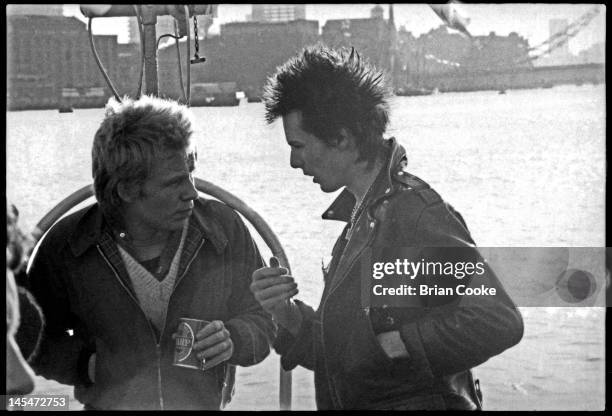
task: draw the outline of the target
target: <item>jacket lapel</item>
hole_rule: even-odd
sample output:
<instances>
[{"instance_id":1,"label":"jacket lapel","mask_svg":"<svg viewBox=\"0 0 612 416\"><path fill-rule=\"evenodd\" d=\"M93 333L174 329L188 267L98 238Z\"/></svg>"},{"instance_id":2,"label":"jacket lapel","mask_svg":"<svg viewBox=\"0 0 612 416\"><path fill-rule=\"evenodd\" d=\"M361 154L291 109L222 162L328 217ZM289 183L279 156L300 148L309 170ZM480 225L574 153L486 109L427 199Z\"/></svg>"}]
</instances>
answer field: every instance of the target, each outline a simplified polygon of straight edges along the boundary
<instances>
[{"instance_id":1,"label":"jacket lapel","mask_svg":"<svg viewBox=\"0 0 612 416\"><path fill-rule=\"evenodd\" d=\"M378 221L372 214L372 210L383 198L391 196L394 190L392 183L392 171L406 161L405 151L393 137L385 141L389 149L388 163L383 167L375 180L374 191L368 201L364 201L366 208L351 233L352 234L343 251L340 259L331 279L328 296L341 284L348 274L355 261L369 245L374 236ZM355 203L355 197L345 189L324 213L322 217L326 219L345 221L349 221L351 211Z\"/></svg>"},{"instance_id":2,"label":"jacket lapel","mask_svg":"<svg viewBox=\"0 0 612 416\"><path fill-rule=\"evenodd\" d=\"M339 286L346 277L352 267L353 263L361 254L365 248L369 245L370 241L374 234L375 223L371 218L369 214L364 214L357 223L347 244L342 254L332 278L329 293L330 294Z\"/></svg>"}]
</instances>

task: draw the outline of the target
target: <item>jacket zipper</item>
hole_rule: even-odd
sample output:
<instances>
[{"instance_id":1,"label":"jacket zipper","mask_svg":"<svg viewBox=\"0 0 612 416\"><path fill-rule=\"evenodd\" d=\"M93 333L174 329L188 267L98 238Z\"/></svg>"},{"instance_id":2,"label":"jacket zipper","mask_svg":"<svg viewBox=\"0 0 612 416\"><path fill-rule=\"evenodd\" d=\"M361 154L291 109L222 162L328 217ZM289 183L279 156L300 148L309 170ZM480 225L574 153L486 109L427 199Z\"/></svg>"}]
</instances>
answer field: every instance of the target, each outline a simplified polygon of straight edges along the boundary
<instances>
[{"instance_id":1,"label":"jacket zipper","mask_svg":"<svg viewBox=\"0 0 612 416\"><path fill-rule=\"evenodd\" d=\"M126 286L117 273L115 269L107 258L104 254L99 245L96 246L99 252L107 264L111 269L116 278L127 293L137 306L144 316L147 322L156 345L157 360L158 374L158 388L160 401L159 402L161 410L164 410L163 399L162 395L161 376L161 350L160 345L155 334L154 328L137 300Z\"/></svg>"},{"instance_id":2,"label":"jacket zipper","mask_svg":"<svg viewBox=\"0 0 612 416\"><path fill-rule=\"evenodd\" d=\"M164 321L162 329L159 338L160 342L163 337L165 331L168 311L171 299L174 292L180 282L186 274L191 264L197 255L205 240L206 239L202 239L202 240L189 261L183 273L177 280L168 299L168 303L164 317ZM160 401L161 409L164 410L164 405L162 389L161 362L161 347L159 343L157 343L158 371L158 389Z\"/></svg>"},{"instance_id":3,"label":"jacket zipper","mask_svg":"<svg viewBox=\"0 0 612 416\"><path fill-rule=\"evenodd\" d=\"M172 296L181 281L188 271L191 264L197 255L205 241L203 238L202 240L189 261L186 266L184 272L177 279L172 290L168 299L168 308L169 307ZM160 336L160 340L162 338L165 331L166 324L167 320L167 313L168 309L167 307L166 313L164 317L164 321Z\"/></svg>"},{"instance_id":4,"label":"jacket zipper","mask_svg":"<svg viewBox=\"0 0 612 416\"><path fill-rule=\"evenodd\" d=\"M352 267L369 242L374 232L371 232L369 240L363 248L358 253L350 264L345 274L335 286L334 286L323 300L321 311L321 340L323 351L323 357L325 365L326 377L328 381L328 384L332 393L332 397L338 404L337 408L342 408L342 402L338 394L333 381L329 375L325 350L326 351L324 333L324 320L325 308L327 301L346 278ZM369 308L367 308L366 314L369 314ZM340 263L336 264L336 268L337 270ZM349 241L345 244L348 245Z\"/></svg>"},{"instance_id":5,"label":"jacket zipper","mask_svg":"<svg viewBox=\"0 0 612 416\"><path fill-rule=\"evenodd\" d=\"M159 343L156 344L156 348L158 363L158 392L161 410L164 410L164 404L162 388L161 362L161 347ZM161 337L160 335L160 339L161 341Z\"/></svg>"},{"instance_id":6,"label":"jacket zipper","mask_svg":"<svg viewBox=\"0 0 612 416\"><path fill-rule=\"evenodd\" d=\"M110 262L104 254L99 245L96 245L97 249L107 264L111 269L116 278L124 289L135 303L143 314L148 324L154 339L156 346L157 360L158 364L157 368L158 378L158 387L159 401L161 410L164 410L164 403L162 391L161 360L161 347L159 342L156 337L155 332L152 325L138 301L132 294L130 291L125 285ZM186 274L195 258L206 240L202 238L202 240L189 261L183 273L177 280L168 300L168 306L169 306L171 298L176 288ZM165 330L167 318L167 310L166 312L163 327L159 339L161 341Z\"/></svg>"},{"instance_id":7,"label":"jacket zipper","mask_svg":"<svg viewBox=\"0 0 612 416\"><path fill-rule=\"evenodd\" d=\"M191 264L197 255L205 241L203 238L202 240L187 264L185 269L181 276L177 278L171 293L168 299L168 307L169 307L172 296L181 281L186 274ZM160 340L161 340L165 331L167 319L167 312L169 308L167 308L166 313L164 317L164 321L162 329L160 335ZM160 390L161 388L161 372L160 374ZM161 350L160 355L161 357ZM158 346L159 348L159 343ZM160 392L161 394L161 389Z\"/></svg>"}]
</instances>

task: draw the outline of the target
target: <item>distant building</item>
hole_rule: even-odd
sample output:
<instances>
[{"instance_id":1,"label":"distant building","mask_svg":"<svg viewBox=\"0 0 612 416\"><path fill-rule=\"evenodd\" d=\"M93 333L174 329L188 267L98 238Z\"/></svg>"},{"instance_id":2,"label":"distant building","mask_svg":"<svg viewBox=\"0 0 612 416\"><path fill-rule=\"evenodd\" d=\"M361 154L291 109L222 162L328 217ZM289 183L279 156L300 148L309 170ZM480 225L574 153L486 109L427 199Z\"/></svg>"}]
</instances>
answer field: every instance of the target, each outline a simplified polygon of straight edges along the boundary
<instances>
[{"instance_id":1,"label":"distant building","mask_svg":"<svg viewBox=\"0 0 612 416\"><path fill-rule=\"evenodd\" d=\"M138 93L137 89L138 85L138 79L141 62L141 49L139 44L133 43L119 43L117 46L117 56L116 60L117 72L122 75L112 79L120 95L125 95L134 96ZM144 92L144 79L142 82L143 90Z\"/></svg>"},{"instance_id":2,"label":"distant building","mask_svg":"<svg viewBox=\"0 0 612 416\"><path fill-rule=\"evenodd\" d=\"M359 54L369 59L374 65L383 69L389 69L390 63L390 53L395 34L395 30L394 25L383 19L382 8L378 5L372 9L370 18L350 19L340 19L328 20L323 27L321 37L323 42L331 48L354 47Z\"/></svg>"},{"instance_id":3,"label":"distant building","mask_svg":"<svg viewBox=\"0 0 612 416\"><path fill-rule=\"evenodd\" d=\"M253 4L252 6L251 21L256 22L284 22L296 20L306 20L305 4Z\"/></svg>"},{"instance_id":4,"label":"distant building","mask_svg":"<svg viewBox=\"0 0 612 416\"><path fill-rule=\"evenodd\" d=\"M267 23L257 22L237 22L221 25L219 35L210 37L202 43L203 55L207 58L206 62L191 66L191 83L236 82L239 89L251 97L259 96L267 77L273 73L275 69L306 46L317 42L319 29L318 21L294 20L296 21ZM170 96L179 97L180 91L177 74L177 58L175 48L171 46L159 51L160 75L160 90ZM181 42L181 56L184 57L186 52L185 42Z\"/></svg>"},{"instance_id":5,"label":"distant building","mask_svg":"<svg viewBox=\"0 0 612 416\"><path fill-rule=\"evenodd\" d=\"M458 33L450 30L442 24L439 28L433 29L417 38L403 28L398 31L397 60L402 73L396 86L409 86L416 87L422 84L425 79L434 74L456 71L463 65L465 57L470 53L471 43Z\"/></svg>"},{"instance_id":6,"label":"distant building","mask_svg":"<svg viewBox=\"0 0 612 416\"><path fill-rule=\"evenodd\" d=\"M103 88L109 96L105 82L95 62L90 46L85 24L74 17L29 15L9 15L7 19L7 88L9 107L51 107L56 106L63 88L87 89L92 88ZM94 36L94 41L99 55L107 70L111 79L117 79L118 75L116 64L117 50L117 36Z\"/></svg>"},{"instance_id":7,"label":"distant building","mask_svg":"<svg viewBox=\"0 0 612 416\"><path fill-rule=\"evenodd\" d=\"M515 32L511 32L508 36L500 36L495 34L495 32L490 32L489 36L479 36L475 37L477 47L470 47L469 52L464 61L464 66L465 70L470 71L512 70L525 67L529 68L534 66L528 56L529 45L528 40L520 36Z\"/></svg>"},{"instance_id":8,"label":"distant building","mask_svg":"<svg viewBox=\"0 0 612 416\"><path fill-rule=\"evenodd\" d=\"M575 64L579 63L579 59L569 51L568 38L564 35L568 27L568 19L551 19L549 22L549 38L550 42L548 45L550 52L542 55L535 63L536 66L554 66Z\"/></svg>"},{"instance_id":9,"label":"distant building","mask_svg":"<svg viewBox=\"0 0 612 416\"><path fill-rule=\"evenodd\" d=\"M579 58L582 63L605 63L605 43L601 42L602 43L597 43L579 53Z\"/></svg>"},{"instance_id":10,"label":"distant building","mask_svg":"<svg viewBox=\"0 0 612 416\"><path fill-rule=\"evenodd\" d=\"M63 16L63 4L9 4L6 8L6 16L29 15L54 16Z\"/></svg>"},{"instance_id":11,"label":"distant building","mask_svg":"<svg viewBox=\"0 0 612 416\"><path fill-rule=\"evenodd\" d=\"M384 17L384 11L382 7L378 4L371 9L371 15L370 17L374 19L383 19Z\"/></svg>"},{"instance_id":12,"label":"distant building","mask_svg":"<svg viewBox=\"0 0 612 416\"><path fill-rule=\"evenodd\" d=\"M538 59L534 60L534 66L539 67L553 66L574 65L585 63L582 57L572 54L569 50L568 38L565 35L568 25L568 19L551 19L549 22L549 42L547 46L550 52L545 51Z\"/></svg>"}]
</instances>

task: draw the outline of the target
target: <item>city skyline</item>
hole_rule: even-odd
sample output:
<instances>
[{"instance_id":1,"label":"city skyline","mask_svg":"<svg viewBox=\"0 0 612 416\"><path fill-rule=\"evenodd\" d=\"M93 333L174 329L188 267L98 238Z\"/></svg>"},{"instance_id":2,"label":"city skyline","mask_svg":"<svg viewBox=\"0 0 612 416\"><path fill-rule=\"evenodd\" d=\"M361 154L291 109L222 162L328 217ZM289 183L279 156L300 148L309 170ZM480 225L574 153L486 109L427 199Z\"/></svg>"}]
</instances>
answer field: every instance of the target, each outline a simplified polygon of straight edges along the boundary
<instances>
[{"instance_id":1,"label":"city skyline","mask_svg":"<svg viewBox=\"0 0 612 416\"><path fill-rule=\"evenodd\" d=\"M574 22L596 5L592 4L460 4L459 9L471 20L467 28L474 36L482 36L494 32L498 35L507 35L513 31L528 39L532 47L549 38L549 19L567 19L569 23ZM394 4L395 25L398 29L402 26L417 36L439 26L442 22L433 12L427 4ZM320 28L327 20L347 18L366 18L370 16L370 10L376 4L306 4L306 19L319 21ZM569 40L569 51L575 54L597 43L605 43L606 18L606 5L598 5L600 12L591 23L573 38ZM219 33L220 25L232 22L246 21L252 10L252 4L218 4L218 15L210 29L211 34ZM128 42L128 27L127 18L106 18L94 20L93 27L95 34L117 34L120 43ZM66 4L64 8L64 15L85 19L80 13L78 4ZM388 4L382 4L384 11L384 17L388 18Z\"/></svg>"}]
</instances>

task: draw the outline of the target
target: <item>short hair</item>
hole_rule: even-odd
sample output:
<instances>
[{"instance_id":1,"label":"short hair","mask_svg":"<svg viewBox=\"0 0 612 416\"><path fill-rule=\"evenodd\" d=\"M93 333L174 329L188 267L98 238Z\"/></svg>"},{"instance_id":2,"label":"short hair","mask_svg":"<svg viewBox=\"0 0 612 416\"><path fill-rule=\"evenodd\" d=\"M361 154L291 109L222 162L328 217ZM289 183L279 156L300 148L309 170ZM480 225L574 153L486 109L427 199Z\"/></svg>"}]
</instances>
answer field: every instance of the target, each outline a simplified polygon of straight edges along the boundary
<instances>
[{"instance_id":1,"label":"short hair","mask_svg":"<svg viewBox=\"0 0 612 416\"><path fill-rule=\"evenodd\" d=\"M117 189L120 182L141 186L151 173L155 161L170 151L186 150L190 144L189 140L192 133L192 115L187 107L176 102L151 96L142 96L138 101L125 97L121 103L112 98L106 106L105 117L95 134L92 150L92 172L95 196L102 209L109 214L117 211L122 202Z\"/></svg>"},{"instance_id":2,"label":"short hair","mask_svg":"<svg viewBox=\"0 0 612 416\"><path fill-rule=\"evenodd\" d=\"M297 110L302 113L302 129L312 134L329 145L336 145L342 128L348 129L356 139L360 160L372 161L378 153L383 136L389 121L389 107L388 100L390 93L385 84L383 72L377 69L357 53L354 48L334 50L318 44L303 49L302 52L277 68L276 73L269 78L264 90L264 97L267 123L271 123L276 119Z\"/></svg>"}]
</instances>

